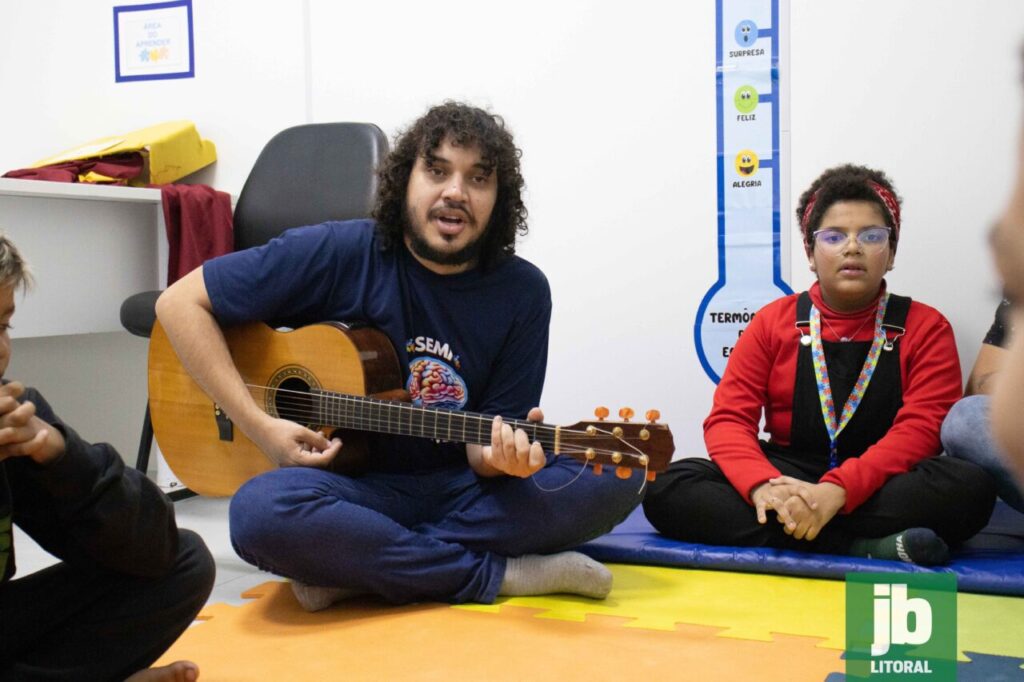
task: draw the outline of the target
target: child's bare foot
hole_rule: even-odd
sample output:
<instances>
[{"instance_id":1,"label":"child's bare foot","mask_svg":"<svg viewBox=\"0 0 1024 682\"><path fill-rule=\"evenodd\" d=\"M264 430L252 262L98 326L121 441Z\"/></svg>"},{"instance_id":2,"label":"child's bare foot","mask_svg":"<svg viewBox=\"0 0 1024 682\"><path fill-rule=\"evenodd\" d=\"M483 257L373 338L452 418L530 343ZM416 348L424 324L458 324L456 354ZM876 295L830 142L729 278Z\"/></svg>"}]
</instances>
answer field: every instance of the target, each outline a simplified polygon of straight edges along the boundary
<instances>
[{"instance_id":1,"label":"child's bare foot","mask_svg":"<svg viewBox=\"0 0 1024 682\"><path fill-rule=\"evenodd\" d=\"M180 660L164 666L142 670L130 676L125 682L195 682L199 676L199 667L191 661Z\"/></svg>"}]
</instances>

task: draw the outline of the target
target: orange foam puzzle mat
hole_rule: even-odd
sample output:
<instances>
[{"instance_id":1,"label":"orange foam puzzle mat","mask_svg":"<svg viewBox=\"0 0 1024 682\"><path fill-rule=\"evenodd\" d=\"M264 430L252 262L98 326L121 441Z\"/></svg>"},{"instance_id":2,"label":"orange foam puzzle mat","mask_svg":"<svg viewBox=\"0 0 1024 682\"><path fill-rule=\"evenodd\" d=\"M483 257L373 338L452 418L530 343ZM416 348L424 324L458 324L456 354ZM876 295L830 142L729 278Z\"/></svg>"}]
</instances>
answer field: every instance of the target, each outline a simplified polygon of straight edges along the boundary
<instances>
[{"instance_id":1,"label":"orange foam puzzle mat","mask_svg":"<svg viewBox=\"0 0 1024 682\"><path fill-rule=\"evenodd\" d=\"M305 613L295 600L287 582L270 581L241 595L252 600L241 606L210 604L159 663L185 658L198 662L203 682L255 680L624 680L628 679L837 681L843 679L845 624L844 582L806 578L629 565L611 565L616 585L606 601L560 595L501 599L493 605L422 604L396 607L368 599L353 599L316 614ZM959 680L1024 679L1024 598L960 593L958 597Z\"/></svg>"}]
</instances>

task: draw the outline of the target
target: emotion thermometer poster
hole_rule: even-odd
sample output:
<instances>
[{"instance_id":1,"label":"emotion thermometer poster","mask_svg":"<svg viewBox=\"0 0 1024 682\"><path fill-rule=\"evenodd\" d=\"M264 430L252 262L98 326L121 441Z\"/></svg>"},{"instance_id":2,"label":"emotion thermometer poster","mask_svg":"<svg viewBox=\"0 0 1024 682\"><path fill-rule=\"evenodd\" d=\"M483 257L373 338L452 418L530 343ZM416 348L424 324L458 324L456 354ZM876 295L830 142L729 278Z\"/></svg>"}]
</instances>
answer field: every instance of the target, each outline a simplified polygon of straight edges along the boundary
<instances>
[{"instance_id":1,"label":"emotion thermometer poster","mask_svg":"<svg viewBox=\"0 0 1024 682\"><path fill-rule=\"evenodd\" d=\"M735 344L758 309L781 295L793 293L781 274L779 87L779 0L718 0L716 8L718 237L718 277L703 297L694 326L695 344L701 365L711 380L718 383Z\"/></svg>"}]
</instances>

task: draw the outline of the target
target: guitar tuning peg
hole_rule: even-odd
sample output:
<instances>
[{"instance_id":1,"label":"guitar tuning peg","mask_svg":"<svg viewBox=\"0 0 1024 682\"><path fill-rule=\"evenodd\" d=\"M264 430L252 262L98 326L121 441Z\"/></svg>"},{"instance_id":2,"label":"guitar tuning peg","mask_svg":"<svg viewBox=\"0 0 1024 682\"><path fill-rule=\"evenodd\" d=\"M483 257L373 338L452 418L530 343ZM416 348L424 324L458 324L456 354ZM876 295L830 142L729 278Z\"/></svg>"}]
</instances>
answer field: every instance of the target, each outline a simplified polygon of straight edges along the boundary
<instances>
[{"instance_id":1,"label":"guitar tuning peg","mask_svg":"<svg viewBox=\"0 0 1024 682\"><path fill-rule=\"evenodd\" d=\"M593 465L593 473L598 476L602 474L603 472L603 465L599 463Z\"/></svg>"},{"instance_id":2,"label":"guitar tuning peg","mask_svg":"<svg viewBox=\"0 0 1024 682\"><path fill-rule=\"evenodd\" d=\"M655 409L651 409L646 412L645 416L648 422L652 424L656 422L661 416L659 410Z\"/></svg>"},{"instance_id":3,"label":"guitar tuning peg","mask_svg":"<svg viewBox=\"0 0 1024 682\"><path fill-rule=\"evenodd\" d=\"M632 471L631 467L622 466L618 466L615 470L615 475L619 478L624 480L630 478Z\"/></svg>"},{"instance_id":4,"label":"guitar tuning peg","mask_svg":"<svg viewBox=\"0 0 1024 682\"><path fill-rule=\"evenodd\" d=\"M599 406L594 409L594 414L600 422L609 416L609 409L604 406Z\"/></svg>"},{"instance_id":5,"label":"guitar tuning peg","mask_svg":"<svg viewBox=\"0 0 1024 682\"><path fill-rule=\"evenodd\" d=\"M618 412L619 417L625 421L629 421L633 417L635 413L633 409L629 407L622 407Z\"/></svg>"},{"instance_id":6,"label":"guitar tuning peg","mask_svg":"<svg viewBox=\"0 0 1024 682\"><path fill-rule=\"evenodd\" d=\"M648 471L646 478L648 482L653 482L655 481L657 476L656 472L650 471Z\"/></svg>"}]
</instances>

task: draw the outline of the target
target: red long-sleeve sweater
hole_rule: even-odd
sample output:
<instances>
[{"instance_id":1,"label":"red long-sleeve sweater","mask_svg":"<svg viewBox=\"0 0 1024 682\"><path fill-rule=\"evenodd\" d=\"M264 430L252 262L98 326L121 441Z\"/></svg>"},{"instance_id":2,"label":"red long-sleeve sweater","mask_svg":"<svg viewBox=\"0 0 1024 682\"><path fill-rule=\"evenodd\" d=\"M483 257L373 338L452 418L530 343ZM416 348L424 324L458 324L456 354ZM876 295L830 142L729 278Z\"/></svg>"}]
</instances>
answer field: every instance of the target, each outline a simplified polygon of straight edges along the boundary
<instances>
[{"instance_id":1,"label":"red long-sleeve sweater","mask_svg":"<svg viewBox=\"0 0 1024 682\"><path fill-rule=\"evenodd\" d=\"M766 431L776 445L789 446L800 331L795 327L797 294L776 300L759 310L736 345L714 397L712 411L703 424L708 453L745 500L753 489L780 473L767 459L758 445L759 427L763 409ZM913 300L906 318L906 334L898 341L903 403L889 432L859 457L850 458L821 477L820 482L831 482L846 489L846 503L842 511L847 513L857 508L890 477L910 470L917 462L940 452L939 430L944 416L962 394L960 366L953 333L948 322L937 310ZM817 282L810 289L811 300L821 313L823 340L836 341L836 335L850 335L860 328L853 341L869 341L873 335L873 324L865 319L874 316L878 299L859 312L843 314L832 310L823 303ZM872 382L868 391L881 389Z\"/></svg>"}]
</instances>

